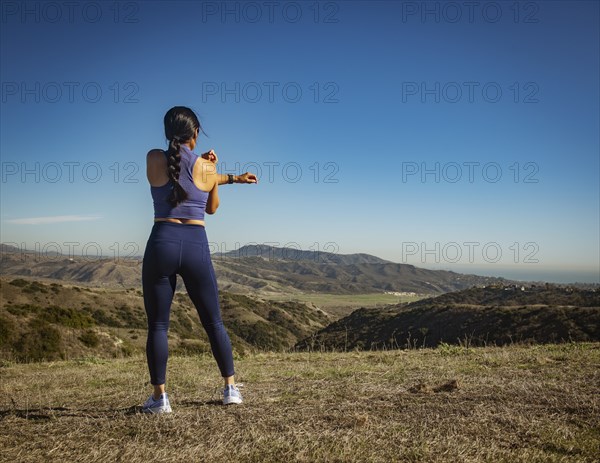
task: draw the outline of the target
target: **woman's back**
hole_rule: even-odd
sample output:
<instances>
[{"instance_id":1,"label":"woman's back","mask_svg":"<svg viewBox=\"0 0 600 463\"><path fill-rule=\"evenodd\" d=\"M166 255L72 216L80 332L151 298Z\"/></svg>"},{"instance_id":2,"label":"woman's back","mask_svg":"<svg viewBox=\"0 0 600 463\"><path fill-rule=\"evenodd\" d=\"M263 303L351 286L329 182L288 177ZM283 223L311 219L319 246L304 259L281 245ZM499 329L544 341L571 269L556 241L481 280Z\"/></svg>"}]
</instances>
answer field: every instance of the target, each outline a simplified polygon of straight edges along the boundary
<instances>
[{"instance_id":1,"label":"woman's back","mask_svg":"<svg viewBox=\"0 0 600 463\"><path fill-rule=\"evenodd\" d=\"M151 183L150 187L154 205L154 218L179 218L200 220L204 220L205 211L209 193L198 186L198 175L198 170L202 171L204 166L204 162L207 162L192 152L187 145L181 145L180 150L180 171L178 180L180 185L187 192L187 198L176 206L174 207L169 203L168 199L174 186L173 181L166 175L168 162L166 156L166 152L160 151L164 157L164 164L163 171L166 177L166 183L159 186L155 186Z\"/></svg>"}]
</instances>

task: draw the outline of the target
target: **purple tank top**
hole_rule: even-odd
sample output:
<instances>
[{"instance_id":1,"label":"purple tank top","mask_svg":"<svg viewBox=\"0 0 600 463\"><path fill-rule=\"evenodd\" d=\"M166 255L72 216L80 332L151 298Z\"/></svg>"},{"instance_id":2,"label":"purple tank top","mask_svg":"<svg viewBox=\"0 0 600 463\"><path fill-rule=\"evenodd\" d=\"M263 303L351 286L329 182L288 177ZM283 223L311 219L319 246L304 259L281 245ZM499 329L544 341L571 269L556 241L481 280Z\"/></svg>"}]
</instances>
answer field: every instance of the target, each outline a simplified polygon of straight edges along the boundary
<instances>
[{"instance_id":1,"label":"purple tank top","mask_svg":"<svg viewBox=\"0 0 600 463\"><path fill-rule=\"evenodd\" d=\"M154 218L180 218L204 220L206 205L209 193L198 188L193 181L193 168L198 156L189 149L186 145L182 145L180 151L181 155L179 183L188 194L188 199L180 203L177 207L173 208L167 200L173 187L173 183L170 178L166 184L159 187L152 186L150 187L154 205Z\"/></svg>"}]
</instances>

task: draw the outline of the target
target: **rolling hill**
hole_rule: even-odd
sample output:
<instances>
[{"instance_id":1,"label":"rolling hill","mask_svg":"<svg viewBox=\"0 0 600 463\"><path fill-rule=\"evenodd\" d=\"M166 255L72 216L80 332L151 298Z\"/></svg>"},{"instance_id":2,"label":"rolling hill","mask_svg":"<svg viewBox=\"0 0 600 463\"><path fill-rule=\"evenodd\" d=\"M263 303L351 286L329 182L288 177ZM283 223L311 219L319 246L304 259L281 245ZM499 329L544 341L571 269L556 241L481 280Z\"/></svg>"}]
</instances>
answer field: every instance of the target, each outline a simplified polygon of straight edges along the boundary
<instances>
[{"instance_id":1,"label":"rolling hill","mask_svg":"<svg viewBox=\"0 0 600 463\"><path fill-rule=\"evenodd\" d=\"M574 341L600 341L600 292L596 290L587 290L551 285L521 287L513 285L469 289L420 300L409 304L392 305L381 308L359 309L301 341L295 346L300 349L378 349L410 347L436 347L442 343L470 345L502 345L514 342L540 343Z\"/></svg>"},{"instance_id":2,"label":"rolling hill","mask_svg":"<svg viewBox=\"0 0 600 463\"><path fill-rule=\"evenodd\" d=\"M136 289L94 288L70 284L46 283L33 279L2 277L0 281L0 358L22 361L90 357L118 357L143 352L146 335L146 321L142 292ZM331 319L327 314L311 304L286 301L271 301L220 291L220 302L222 315L236 353L240 354L255 350L283 350L289 348L301 339L330 323ZM172 306L169 336L171 351L182 353L197 353L210 352L210 345L191 301L186 293L176 293Z\"/></svg>"},{"instance_id":3,"label":"rolling hill","mask_svg":"<svg viewBox=\"0 0 600 463\"><path fill-rule=\"evenodd\" d=\"M342 255L322 252L301 251L291 248L278 248L267 246L245 246L236 251L212 255L220 289L234 293L264 295L279 293L290 294L305 292L313 292L333 294L351 294L380 293L386 291L437 294L463 289L476 285L483 285L509 281L501 278L462 274L449 271L425 269L406 264L398 264L365 254ZM78 256L73 258L63 255L44 255L3 245L0 263L0 275L36 277L99 287L141 288L141 258L86 258ZM182 289L182 282L178 281L178 289Z\"/></svg>"}]
</instances>

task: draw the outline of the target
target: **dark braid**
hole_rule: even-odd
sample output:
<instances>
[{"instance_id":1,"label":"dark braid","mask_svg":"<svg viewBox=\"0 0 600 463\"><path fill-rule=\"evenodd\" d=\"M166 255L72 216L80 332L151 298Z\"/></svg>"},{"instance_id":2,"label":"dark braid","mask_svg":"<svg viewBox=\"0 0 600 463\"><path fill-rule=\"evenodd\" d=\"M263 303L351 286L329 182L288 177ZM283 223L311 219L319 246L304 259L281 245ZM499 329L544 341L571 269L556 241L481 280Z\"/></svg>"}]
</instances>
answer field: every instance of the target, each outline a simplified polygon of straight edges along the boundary
<instances>
[{"instance_id":1,"label":"dark braid","mask_svg":"<svg viewBox=\"0 0 600 463\"><path fill-rule=\"evenodd\" d=\"M180 152L181 144L186 143L194 138L196 129L203 132L197 117L191 109L181 106L177 106L170 109L164 117L165 135L169 142L169 146L167 151L168 159L168 175L174 186L167 200L173 208L188 198L188 194L179 183L181 154Z\"/></svg>"},{"instance_id":2,"label":"dark braid","mask_svg":"<svg viewBox=\"0 0 600 463\"><path fill-rule=\"evenodd\" d=\"M170 140L167 152L168 158L168 176L173 181L174 186L167 200L168 200L172 207L176 207L180 203L184 201L188 198L188 194L179 183L181 154L180 151L181 141L175 138Z\"/></svg>"}]
</instances>

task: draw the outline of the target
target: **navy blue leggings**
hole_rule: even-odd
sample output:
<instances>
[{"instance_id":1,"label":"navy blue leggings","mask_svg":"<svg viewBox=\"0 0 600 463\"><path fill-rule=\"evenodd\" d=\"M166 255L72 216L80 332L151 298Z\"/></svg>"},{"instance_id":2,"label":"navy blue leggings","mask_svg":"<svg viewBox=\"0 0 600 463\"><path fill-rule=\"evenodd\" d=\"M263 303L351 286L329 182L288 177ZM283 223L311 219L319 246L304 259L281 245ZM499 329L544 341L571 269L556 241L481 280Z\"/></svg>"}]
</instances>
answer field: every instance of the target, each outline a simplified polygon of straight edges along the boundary
<instances>
[{"instance_id":1,"label":"navy blue leggings","mask_svg":"<svg viewBox=\"0 0 600 463\"><path fill-rule=\"evenodd\" d=\"M146 349L151 384L158 385L165 383L166 370L168 355L167 333L169 326L170 309L176 286L177 274L182 277L187 291L198 312L202 324L208 336L213 354L223 377L234 376L233 357L231 343L222 321L218 297L218 289L205 229L202 225L183 224L168 222L155 222L145 248L142 269L142 280L144 301L148 322L148 333Z\"/></svg>"}]
</instances>

